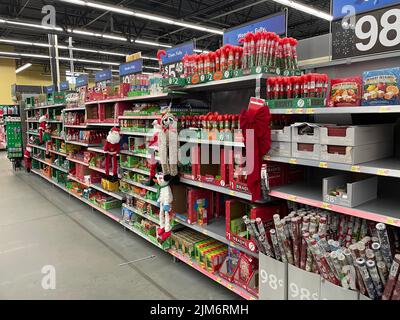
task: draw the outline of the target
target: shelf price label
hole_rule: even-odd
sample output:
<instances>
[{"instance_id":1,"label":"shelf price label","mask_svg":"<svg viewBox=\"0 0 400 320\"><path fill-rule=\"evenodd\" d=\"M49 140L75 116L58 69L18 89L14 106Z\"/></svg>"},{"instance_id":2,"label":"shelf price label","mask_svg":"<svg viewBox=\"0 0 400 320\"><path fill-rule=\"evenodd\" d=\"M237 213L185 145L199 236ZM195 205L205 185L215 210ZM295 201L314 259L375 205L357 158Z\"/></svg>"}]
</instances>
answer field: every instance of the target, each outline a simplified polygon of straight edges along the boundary
<instances>
[{"instance_id":1,"label":"shelf price label","mask_svg":"<svg viewBox=\"0 0 400 320\"><path fill-rule=\"evenodd\" d=\"M326 162L320 162L319 167L322 168L326 168L324 169L328 168L328 163Z\"/></svg>"},{"instance_id":2,"label":"shelf price label","mask_svg":"<svg viewBox=\"0 0 400 320\"><path fill-rule=\"evenodd\" d=\"M321 208L327 210L331 210L331 208L330 204L324 202L321 204Z\"/></svg>"},{"instance_id":3,"label":"shelf price label","mask_svg":"<svg viewBox=\"0 0 400 320\"><path fill-rule=\"evenodd\" d=\"M314 114L314 109L308 108L306 110L306 114Z\"/></svg>"},{"instance_id":4,"label":"shelf price label","mask_svg":"<svg viewBox=\"0 0 400 320\"><path fill-rule=\"evenodd\" d=\"M390 110L392 109L388 106L381 106L379 109L379 113L384 113L392 111Z\"/></svg>"},{"instance_id":5,"label":"shelf price label","mask_svg":"<svg viewBox=\"0 0 400 320\"><path fill-rule=\"evenodd\" d=\"M389 174L389 170L387 169L377 169L377 175L384 176L388 176Z\"/></svg>"},{"instance_id":6,"label":"shelf price label","mask_svg":"<svg viewBox=\"0 0 400 320\"><path fill-rule=\"evenodd\" d=\"M289 162L289 164L297 165L297 159L290 159Z\"/></svg>"},{"instance_id":7,"label":"shelf price label","mask_svg":"<svg viewBox=\"0 0 400 320\"><path fill-rule=\"evenodd\" d=\"M361 170L360 166L351 166L351 172L359 172L357 173L361 172Z\"/></svg>"},{"instance_id":8,"label":"shelf price label","mask_svg":"<svg viewBox=\"0 0 400 320\"><path fill-rule=\"evenodd\" d=\"M332 23L332 60L343 59L360 56L395 51L400 50L400 4L369 12L357 14L356 9L353 5L348 5L343 8L344 17Z\"/></svg>"},{"instance_id":9,"label":"shelf price label","mask_svg":"<svg viewBox=\"0 0 400 320\"><path fill-rule=\"evenodd\" d=\"M297 197L293 195L289 195L287 200L294 202L298 201L297 200Z\"/></svg>"},{"instance_id":10,"label":"shelf price label","mask_svg":"<svg viewBox=\"0 0 400 320\"><path fill-rule=\"evenodd\" d=\"M293 114L293 109L286 109L286 114Z\"/></svg>"}]
</instances>

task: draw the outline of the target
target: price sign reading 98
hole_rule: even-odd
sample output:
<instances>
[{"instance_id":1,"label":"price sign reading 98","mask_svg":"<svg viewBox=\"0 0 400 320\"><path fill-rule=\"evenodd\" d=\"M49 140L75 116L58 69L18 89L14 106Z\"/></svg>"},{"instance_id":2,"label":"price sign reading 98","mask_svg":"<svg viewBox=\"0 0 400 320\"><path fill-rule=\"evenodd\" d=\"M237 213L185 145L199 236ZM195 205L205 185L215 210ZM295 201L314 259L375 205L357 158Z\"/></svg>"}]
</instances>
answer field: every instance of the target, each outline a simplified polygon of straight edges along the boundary
<instances>
[{"instance_id":1,"label":"price sign reading 98","mask_svg":"<svg viewBox=\"0 0 400 320\"><path fill-rule=\"evenodd\" d=\"M400 5L399 5L357 15L355 14L355 10L351 5L343 7L343 13L347 14L345 17L332 23L332 59L338 59L349 58L359 56L400 50Z\"/></svg>"}]
</instances>

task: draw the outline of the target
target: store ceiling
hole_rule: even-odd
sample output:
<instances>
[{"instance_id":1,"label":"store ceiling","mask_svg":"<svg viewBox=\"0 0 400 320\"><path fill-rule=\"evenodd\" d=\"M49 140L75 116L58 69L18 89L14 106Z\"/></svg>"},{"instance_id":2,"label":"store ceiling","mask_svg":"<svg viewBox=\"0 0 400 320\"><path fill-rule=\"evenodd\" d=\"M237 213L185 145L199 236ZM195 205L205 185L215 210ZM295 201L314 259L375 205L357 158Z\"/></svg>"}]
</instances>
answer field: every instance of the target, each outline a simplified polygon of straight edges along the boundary
<instances>
[{"instance_id":1,"label":"store ceiling","mask_svg":"<svg viewBox=\"0 0 400 320\"><path fill-rule=\"evenodd\" d=\"M194 39L198 48L209 50L214 50L221 45L222 37L218 35L167 24L119 14L59 1L27 0L0 0L0 18L28 20L40 24L42 17L42 7L47 4L53 5L56 9L56 25L65 29L86 29L91 31L122 36L132 39L139 38L173 45ZM99 2L115 5L119 5L129 8L195 23L199 23L204 26L220 29L228 28L281 11L284 7L271 0L146 0L121 0L113 1L102 0ZM329 22L308 14L289 8L288 30L289 36L301 39L327 33L329 32ZM141 50L144 55L154 57L158 48L149 46L96 38L73 34L74 46L83 48L124 53L131 53ZM43 30L28 28L19 28L10 25L0 24L0 38L46 43L48 39ZM117 62L123 62L124 57L101 55L85 52L74 52L74 58L89 59ZM309 5L329 13L330 0L300 0L304 4ZM14 51L42 54L48 54L48 48L17 45ZM59 44L67 45L68 34L62 31L59 35ZM158 65L156 61L147 60L144 65L153 66ZM33 58L24 58L19 60L18 64L22 64ZM61 51L61 56L68 56L68 51ZM39 62L47 65L47 61L32 59Z\"/></svg>"}]
</instances>

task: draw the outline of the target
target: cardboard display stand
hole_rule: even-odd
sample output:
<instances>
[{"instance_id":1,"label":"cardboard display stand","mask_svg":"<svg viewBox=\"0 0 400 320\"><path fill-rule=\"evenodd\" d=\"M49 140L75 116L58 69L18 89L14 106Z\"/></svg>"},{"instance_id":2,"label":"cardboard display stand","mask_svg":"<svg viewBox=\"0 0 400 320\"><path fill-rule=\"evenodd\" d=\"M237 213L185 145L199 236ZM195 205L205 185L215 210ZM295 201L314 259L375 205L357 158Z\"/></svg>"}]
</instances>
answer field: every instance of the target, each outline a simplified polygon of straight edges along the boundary
<instances>
[{"instance_id":1,"label":"cardboard display stand","mask_svg":"<svg viewBox=\"0 0 400 320\"><path fill-rule=\"evenodd\" d=\"M259 255L259 300L288 300L288 267L287 263L283 263L261 253Z\"/></svg>"},{"instance_id":2,"label":"cardboard display stand","mask_svg":"<svg viewBox=\"0 0 400 320\"><path fill-rule=\"evenodd\" d=\"M335 285L330 282L325 280L326 279L321 279L320 300L359 300L359 292L346 289L342 287L338 286Z\"/></svg>"},{"instance_id":3,"label":"cardboard display stand","mask_svg":"<svg viewBox=\"0 0 400 320\"><path fill-rule=\"evenodd\" d=\"M288 300L319 300L321 293L320 294L321 285L320 287L321 279L320 275L313 273L305 271L292 265L288 265Z\"/></svg>"}]
</instances>

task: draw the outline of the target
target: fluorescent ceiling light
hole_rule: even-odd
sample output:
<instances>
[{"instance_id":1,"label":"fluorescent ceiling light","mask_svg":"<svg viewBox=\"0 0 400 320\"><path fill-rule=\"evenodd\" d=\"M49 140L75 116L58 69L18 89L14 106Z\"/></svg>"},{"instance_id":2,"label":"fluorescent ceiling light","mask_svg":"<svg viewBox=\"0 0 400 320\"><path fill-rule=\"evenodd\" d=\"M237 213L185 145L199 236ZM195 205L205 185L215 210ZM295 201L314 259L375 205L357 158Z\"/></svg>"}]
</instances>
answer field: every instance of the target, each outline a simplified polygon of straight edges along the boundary
<instances>
[{"instance_id":1,"label":"fluorescent ceiling light","mask_svg":"<svg viewBox=\"0 0 400 320\"><path fill-rule=\"evenodd\" d=\"M121 41L128 41L128 39L124 37L117 36L106 34L97 33L89 31L83 30L75 29L70 31L72 31L72 33L94 37L103 38Z\"/></svg>"},{"instance_id":2,"label":"fluorescent ceiling light","mask_svg":"<svg viewBox=\"0 0 400 320\"><path fill-rule=\"evenodd\" d=\"M72 61L84 63L93 64L111 65L119 66L121 64L117 62L100 61L94 60L80 59L74 58L72 59L68 57L59 57L60 60L65 61Z\"/></svg>"},{"instance_id":3,"label":"fluorescent ceiling light","mask_svg":"<svg viewBox=\"0 0 400 320\"><path fill-rule=\"evenodd\" d=\"M30 63L28 63L24 65L17 69L16 70L16 74L17 74L23 71L24 70L25 70L31 67L33 65Z\"/></svg>"},{"instance_id":4,"label":"fluorescent ceiling light","mask_svg":"<svg viewBox=\"0 0 400 320\"><path fill-rule=\"evenodd\" d=\"M292 8L315 16L326 20L331 21L333 20L333 16L325 12L315 9L311 7L295 1L291 0L272 0L282 5L287 6Z\"/></svg>"},{"instance_id":5,"label":"fluorescent ceiling light","mask_svg":"<svg viewBox=\"0 0 400 320\"><path fill-rule=\"evenodd\" d=\"M17 57L28 57L37 58L48 59L51 57L44 55L32 54L28 53L24 53L8 52L0 52L0 55L19 56Z\"/></svg>"},{"instance_id":6,"label":"fluorescent ceiling light","mask_svg":"<svg viewBox=\"0 0 400 320\"><path fill-rule=\"evenodd\" d=\"M223 31L219 29L204 26L197 24L171 18L138 11L129 9L124 7L106 4L99 2L94 1L70 0L59 0L59 1L77 5L86 6L106 11L118 13L124 15L133 16L149 20L167 24L179 26L183 27L220 35L223 35Z\"/></svg>"},{"instance_id":7,"label":"fluorescent ceiling light","mask_svg":"<svg viewBox=\"0 0 400 320\"><path fill-rule=\"evenodd\" d=\"M85 70L98 71L102 71L105 69L100 68L90 67L84 67ZM111 71L115 73L119 73L119 70L112 69Z\"/></svg>"},{"instance_id":8,"label":"fluorescent ceiling light","mask_svg":"<svg viewBox=\"0 0 400 320\"><path fill-rule=\"evenodd\" d=\"M159 70L159 68L158 67L144 66L143 67L143 68L155 70Z\"/></svg>"},{"instance_id":9,"label":"fluorescent ceiling light","mask_svg":"<svg viewBox=\"0 0 400 320\"><path fill-rule=\"evenodd\" d=\"M144 44L146 45L159 47L172 48L172 46L167 44L163 44L156 42L146 40L136 39L134 41L135 43Z\"/></svg>"},{"instance_id":10,"label":"fluorescent ceiling light","mask_svg":"<svg viewBox=\"0 0 400 320\"><path fill-rule=\"evenodd\" d=\"M211 51L199 49L194 49L193 51L197 53L208 53Z\"/></svg>"},{"instance_id":11,"label":"fluorescent ceiling light","mask_svg":"<svg viewBox=\"0 0 400 320\"><path fill-rule=\"evenodd\" d=\"M44 25L18 21L12 20L2 19L1 17L0 22L1 23L9 24L13 25L22 26L33 28L37 28L47 30L63 31L63 29L59 27L44 26Z\"/></svg>"},{"instance_id":12,"label":"fluorescent ceiling light","mask_svg":"<svg viewBox=\"0 0 400 320\"><path fill-rule=\"evenodd\" d=\"M152 57L142 56L142 60L143 59L149 60L158 61L158 59L154 57Z\"/></svg>"},{"instance_id":13,"label":"fluorescent ceiling light","mask_svg":"<svg viewBox=\"0 0 400 320\"><path fill-rule=\"evenodd\" d=\"M8 39L0 39L0 43L7 43L20 45L33 46L46 47L50 47L50 45L45 43L36 43L24 41Z\"/></svg>"}]
</instances>

